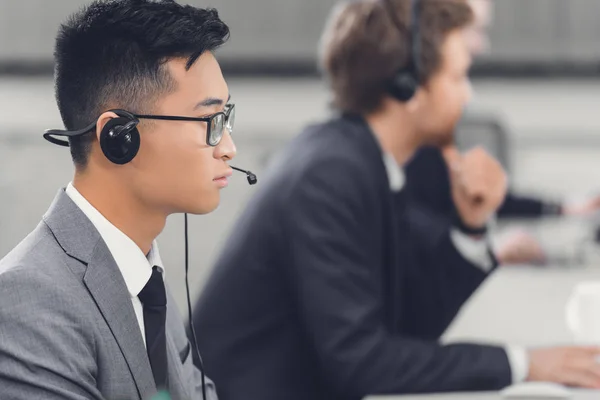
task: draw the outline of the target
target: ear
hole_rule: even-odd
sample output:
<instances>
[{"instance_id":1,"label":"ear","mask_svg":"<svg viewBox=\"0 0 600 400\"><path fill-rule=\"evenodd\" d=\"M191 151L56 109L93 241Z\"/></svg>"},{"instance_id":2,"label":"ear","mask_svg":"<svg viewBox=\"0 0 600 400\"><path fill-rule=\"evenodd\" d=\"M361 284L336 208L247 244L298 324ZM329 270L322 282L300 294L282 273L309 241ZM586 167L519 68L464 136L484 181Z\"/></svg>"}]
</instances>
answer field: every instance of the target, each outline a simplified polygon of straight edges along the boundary
<instances>
[{"instance_id":1,"label":"ear","mask_svg":"<svg viewBox=\"0 0 600 400\"><path fill-rule=\"evenodd\" d=\"M100 135L104 127L109 120L114 118L118 118L118 115L113 112L109 112L104 113L98 118L96 126L96 135L98 142L100 139Z\"/></svg>"}]
</instances>

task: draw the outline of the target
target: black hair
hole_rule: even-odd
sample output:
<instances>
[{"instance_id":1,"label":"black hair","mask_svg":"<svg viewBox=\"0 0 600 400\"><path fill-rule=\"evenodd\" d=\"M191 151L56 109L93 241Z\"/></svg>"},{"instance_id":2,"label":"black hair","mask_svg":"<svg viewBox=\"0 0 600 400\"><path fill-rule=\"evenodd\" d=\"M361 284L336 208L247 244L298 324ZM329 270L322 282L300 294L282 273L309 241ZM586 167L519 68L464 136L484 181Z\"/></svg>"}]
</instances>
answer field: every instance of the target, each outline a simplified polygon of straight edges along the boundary
<instances>
[{"instance_id":1,"label":"black hair","mask_svg":"<svg viewBox=\"0 0 600 400\"><path fill-rule=\"evenodd\" d=\"M204 52L215 50L229 39L229 27L220 19L217 10L178 4L173 0L97 0L73 15L60 27L56 40L55 53L55 88L57 104L66 128L70 130L80 129L95 121L108 106L115 108L123 108L135 113L142 113L152 106L158 97L175 89L175 85L165 65L168 60L175 58L186 58L188 70ZM86 135L70 139L71 155L76 166L85 167L95 135L91 132Z\"/></svg>"}]
</instances>

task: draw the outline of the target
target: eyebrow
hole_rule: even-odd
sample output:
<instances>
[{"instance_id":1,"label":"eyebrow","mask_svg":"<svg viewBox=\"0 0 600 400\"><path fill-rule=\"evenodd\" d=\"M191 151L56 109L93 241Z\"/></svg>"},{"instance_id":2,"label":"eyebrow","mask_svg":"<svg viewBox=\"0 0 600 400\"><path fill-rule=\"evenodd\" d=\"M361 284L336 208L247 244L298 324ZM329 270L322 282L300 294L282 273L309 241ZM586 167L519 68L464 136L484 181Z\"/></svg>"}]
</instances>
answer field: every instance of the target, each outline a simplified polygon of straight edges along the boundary
<instances>
[{"instance_id":1,"label":"eyebrow","mask_svg":"<svg viewBox=\"0 0 600 400\"><path fill-rule=\"evenodd\" d=\"M196 104L196 105L193 110L196 110L200 108L213 106L216 105L223 105L224 103L222 99L211 97L210 97L203 100ZM228 103L231 98L231 95L228 95L228 97L225 103Z\"/></svg>"}]
</instances>

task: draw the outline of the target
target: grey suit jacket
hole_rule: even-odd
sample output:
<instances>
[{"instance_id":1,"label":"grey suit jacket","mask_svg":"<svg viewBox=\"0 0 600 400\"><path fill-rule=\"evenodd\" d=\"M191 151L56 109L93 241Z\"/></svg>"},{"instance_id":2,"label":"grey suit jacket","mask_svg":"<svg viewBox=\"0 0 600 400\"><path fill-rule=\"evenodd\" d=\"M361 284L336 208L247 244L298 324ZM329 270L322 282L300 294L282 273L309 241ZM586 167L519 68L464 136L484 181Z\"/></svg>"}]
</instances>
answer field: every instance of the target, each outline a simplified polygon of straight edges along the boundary
<instances>
[{"instance_id":1,"label":"grey suit jacket","mask_svg":"<svg viewBox=\"0 0 600 400\"><path fill-rule=\"evenodd\" d=\"M125 282L110 252L95 228L83 213L61 189L50 208L34 231L28 236L0 262L0 398L8 400L53 399L68 400L93 399L122 400L149 399L157 392L140 330ZM167 310L167 337L169 391L173 400L202 399L200 372L193 366L191 348L173 298L169 296ZM207 380L207 392L210 400L217 399L213 383Z\"/></svg>"}]
</instances>

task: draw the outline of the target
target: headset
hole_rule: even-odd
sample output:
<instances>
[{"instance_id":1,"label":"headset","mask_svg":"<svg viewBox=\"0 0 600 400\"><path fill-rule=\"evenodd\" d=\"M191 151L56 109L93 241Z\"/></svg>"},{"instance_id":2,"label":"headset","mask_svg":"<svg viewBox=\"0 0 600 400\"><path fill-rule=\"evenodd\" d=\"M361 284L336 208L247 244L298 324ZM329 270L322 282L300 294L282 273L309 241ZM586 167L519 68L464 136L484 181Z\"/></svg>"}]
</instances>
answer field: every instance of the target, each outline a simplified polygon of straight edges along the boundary
<instances>
[{"instance_id":1,"label":"headset","mask_svg":"<svg viewBox=\"0 0 600 400\"><path fill-rule=\"evenodd\" d=\"M101 131L99 140L102 151L106 158L112 162L119 165L127 164L133 160L139 151L140 145L140 134L137 127L140 121L135 115L127 111L119 109L108 110L114 113L119 117L110 119L105 125ZM69 141L57 137L63 137L70 138L84 135L94 130L96 126L96 122L94 122L82 129L73 131L54 129L47 129L43 135L43 138L54 144L66 147L69 147ZM255 174L250 171L231 166L232 169L246 174L247 180L250 185L257 184L257 178Z\"/></svg>"},{"instance_id":2,"label":"headset","mask_svg":"<svg viewBox=\"0 0 600 400\"><path fill-rule=\"evenodd\" d=\"M388 88L388 93L394 98L402 102L408 102L413 98L420 85L419 73L420 41L420 32L419 28L420 18L420 0L411 0L410 31L410 47L408 65L396 72L394 76L390 81ZM393 0L382 0L384 7L386 7L393 24L400 35L404 30L399 20L395 9L392 3Z\"/></svg>"},{"instance_id":3,"label":"headset","mask_svg":"<svg viewBox=\"0 0 600 400\"><path fill-rule=\"evenodd\" d=\"M130 112L119 109L108 110L118 116L109 120L102 129L99 140L102 152L109 161L122 166L132 161L138 153L140 146L140 134L137 126L140 122L138 118ZM188 216L185 212L184 217L185 270L185 280L188 310L188 319L192 346L200 365L202 391L203 399L207 400L206 389L206 377L202 360L198 347L196 335L193 323L193 317L190 296L188 273L189 267L188 224ZM69 141L59 137L71 138L85 135L96 128L97 122L92 123L81 129L72 131L56 129L49 129L44 132L43 138L52 143L60 146L69 147ZM250 185L257 184L257 176L250 171L231 166L235 170L246 174L247 180Z\"/></svg>"},{"instance_id":4,"label":"headset","mask_svg":"<svg viewBox=\"0 0 600 400\"><path fill-rule=\"evenodd\" d=\"M102 129L99 139L100 146L103 153L107 159L116 164L122 165L128 163L134 159L138 152L140 147L140 136L137 126L139 123L139 119L129 112L120 109L110 110L119 117L110 119ZM72 131L53 129L46 130L43 137L50 142L62 146L69 147L69 141L56 138L61 137L71 138L81 136L92 131L96 126L96 122L93 123L79 130Z\"/></svg>"}]
</instances>

